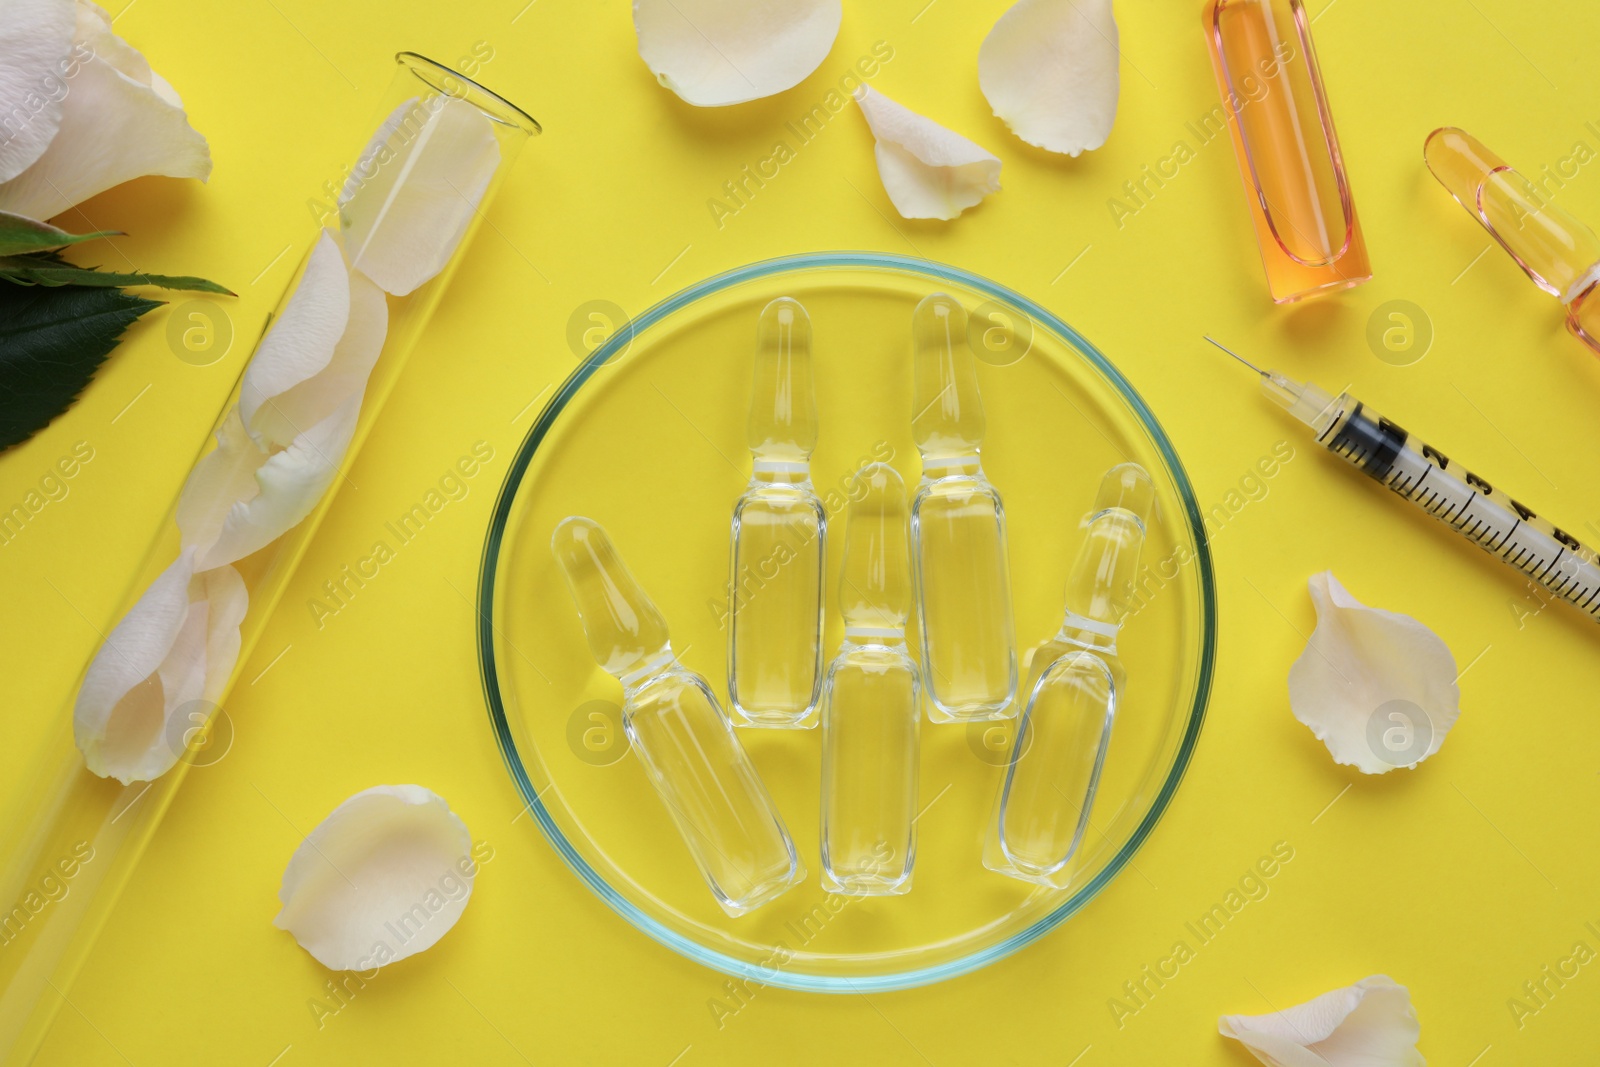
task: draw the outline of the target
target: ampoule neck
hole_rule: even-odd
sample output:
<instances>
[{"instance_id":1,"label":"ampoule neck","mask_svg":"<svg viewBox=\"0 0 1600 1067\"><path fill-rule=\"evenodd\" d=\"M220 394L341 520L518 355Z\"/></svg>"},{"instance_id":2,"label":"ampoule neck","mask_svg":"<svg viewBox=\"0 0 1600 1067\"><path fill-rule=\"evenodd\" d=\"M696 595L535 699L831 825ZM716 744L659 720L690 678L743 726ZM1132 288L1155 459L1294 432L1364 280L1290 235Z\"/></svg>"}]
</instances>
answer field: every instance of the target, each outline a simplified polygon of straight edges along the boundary
<instances>
[{"instance_id":1,"label":"ampoule neck","mask_svg":"<svg viewBox=\"0 0 1600 1067\"><path fill-rule=\"evenodd\" d=\"M1056 636L1058 642L1098 654L1113 656L1117 654L1117 638L1121 624L1092 619L1069 610L1064 612L1062 624Z\"/></svg>"},{"instance_id":2,"label":"ampoule neck","mask_svg":"<svg viewBox=\"0 0 1600 1067\"><path fill-rule=\"evenodd\" d=\"M903 649L907 645L904 627L861 625L851 625L847 623L844 633L844 645L848 648L884 647L894 649Z\"/></svg>"},{"instance_id":3,"label":"ampoule neck","mask_svg":"<svg viewBox=\"0 0 1600 1067\"><path fill-rule=\"evenodd\" d=\"M669 643L647 655L630 668L614 675L623 687L625 696L630 696L662 676L682 667Z\"/></svg>"},{"instance_id":4,"label":"ampoule neck","mask_svg":"<svg viewBox=\"0 0 1600 1067\"><path fill-rule=\"evenodd\" d=\"M752 462L751 486L790 486L809 489L811 485L809 461L804 458L768 458L755 453Z\"/></svg>"},{"instance_id":5,"label":"ampoule neck","mask_svg":"<svg viewBox=\"0 0 1600 1067\"><path fill-rule=\"evenodd\" d=\"M1154 510L1154 486L1146 470L1130 461L1111 468L1103 476L1093 509L1085 523L1085 534L1065 589L1065 607L1060 639L1097 652L1115 654L1116 637L1129 606L1128 591L1137 572L1148 520Z\"/></svg>"},{"instance_id":6,"label":"ampoule neck","mask_svg":"<svg viewBox=\"0 0 1600 1067\"><path fill-rule=\"evenodd\" d=\"M983 474L979 447L975 447L969 452L954 453L922 452L922 476L925 480L932 481L955 477L977 477Z\"/></svg>"}]
</instances>

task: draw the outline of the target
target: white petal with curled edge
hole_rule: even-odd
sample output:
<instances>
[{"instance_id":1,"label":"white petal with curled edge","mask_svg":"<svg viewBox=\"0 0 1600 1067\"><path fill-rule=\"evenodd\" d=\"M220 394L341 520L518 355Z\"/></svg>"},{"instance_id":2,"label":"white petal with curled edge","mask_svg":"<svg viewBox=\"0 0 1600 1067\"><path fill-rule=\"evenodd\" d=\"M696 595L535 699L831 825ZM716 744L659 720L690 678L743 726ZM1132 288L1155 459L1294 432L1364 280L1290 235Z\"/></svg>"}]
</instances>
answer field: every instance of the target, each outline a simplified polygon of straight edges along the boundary
<instances>
[{"instance_id":1,"label":"white petal with curled edge","mask_svg":"<svg viewBox=\"0 0 1600 1067\"><path fill-rule=\"evenodd\" d=\"M293 430L283 436L284 420L274 416L270 434L264 427L264 419L276 397L322 372L329 364L350 320L351 292L350 275L338 242L331 231L324 229L307 257L305 268L281 315L274 322L251 359L241 383L239 409L244 425L258 445L287 445L299 431Z\"/></svg>"},{"instance_id":2,"label":"white petal with curled edge","mask_svg":"<svg viewBox=\"0 0 1600 1067\"><path fill-rule=\"evenodd\" d=\"M60 126L64 98L70 87L65 77L75 24L74 7L63 0L0 0L0 182L9 181L40 158Z\"/></svg>"},{"instance_id":3,"label":"white petal with curled edge","mask_svg":"<svg viewBox=\"0 0 1600 1067\"><path fill-rule=\"evenodd\" d=\"M839 0L634 0L633 12L640 56L659 82L690 104L705 107L732 105L769 96L793 87L815 71L831 50L842 22L842 6Z\"/></svg>"},{"instance_id":4,"label":"white petal with curled edge","mask_svg":"<svg viewBox=\"0 0 1600 1067\"><path fill-rule=\"evenodd\" d=\"M1225 1016L1219 1019L1219 1032L1241 1042L1258 1060L1273 1067L1423 1067L1425 1060L1415 1046L1421 1030L1407 990L1382 974L1366 978L1352 986L1327 993L1301 1005L1263 1016Z\"/></svg>"},{"instance_id":5,"label":"white petal with curled edge","mask_svg":"<svg viewBox=\"0 0 1600 1067\"><path fill-rule=\"evenodd\" d=\"M296 849L285 870L279 894L282 907L274 921L324 966L336 970L368 970L430 948L458 921L470 897L476 872L470 833L443 799L420 785L376 786L351 796L324 819Z\"/></svg>"},{"instance_id":6,"label":"white petal with curled edge","mask_svg":"<svg viewBox=\"0 0 1600 1067\"><path fill-rule=\"evenodd\" d=\"M90 0L76 0L76 40L92 46L96 56L106 61L116 70L137 82L155 88L160 96L170 104L181 109L182 103L168 84L156 74L140 52L114 33L111 16L106 10Z\"/></svg>"},{"instance_id":7,"label":"white petal with curled edge","mask_svg":"<svg viewBox=\"0 0 1600 1067\"><path fill-rule=\"evenodd\" d=\"M404 297L437 275L451 261L502 158L492 120L476 107L460 99L436 96L408 101L381 126L341 196L343 226L351 264L388 293Z\"/></svg>"},{"instance_id":8,"label":"white petal with curled edge","mask_svg":"<svg viewBox=\"0 0 1600 1067\"><path fill-rule=\"evenodd\" d=\"M358 271L349 274L349 314L346 327L326 365L315 374L278 394L257 410L253 425L260 436L278 445L287 445L304 429L320 423L351 396L361 395L385 341L389 317L385 292Z\"/></svg>"},{"instance_id":9,"label":"white petal with curled edge","mask_svg":"<svg viewBox=\"0 0 1600 1067\"><path fill-rule=\"evenodd\" d=\"M74 44L81 56L67 84L71 87L61 104L60 125L45 151L33 163L10 180L0 184L0 209L40 219L48 219L100 192L142 175L207 179L212 167L207 141L189 125L184 111L156 86L154 76L139 54L113 33L105 13L91 4L78 4Z\"/></svg>"},{"instance_id":10,"label":"white petal with curled edge","mask_svg":"<svg viewBox=\"0 0 1600 1067\"><path fill-rule=\"evenodd\" d=\"M1115 119L1119 89L1118 34L1111 0L1020 0L999 19L979 49L979 87L995 112L1024 142L1055 152L1075 156L1104 145Z\"/></svg>"},{"instance_id":11,"label":"white petal with curled edge","mask_svg":"<svg viewBox=\"0 0 1600 1067\"><path fill-rule=\"evenodd\" d=\"M200 553L197 566L207 569L234 562L265 547L310 514L331 484L352 439L360 411L361 395L348 398L333 414L295 439L287 448L270 456L253 475L259 491L252 497L232 504L223 520L216 541Z\"/></svg>"},{"instance_id":12,"label":"white petal with curled edge","mask_svg":"<svg viewBox=\"0 0 1600 1067\"><path fill-rule=\"evenodd\" d=\"M203 700L215 705L220 701L238 659L241 648L240 626L248 610L249 596L241 575L231 566L227 565L204 572L196 577L203 582L203 593L208 605Z\"/></svg>"},{"instance_id":13,"label":"white petal with curled edge","mask_svg":"<svg viewBox=\"0 0 1600 1067\"><path fill-rule=\"evenodd\" d=\"M1439 750L1459 714L1458 674L1453 656L1443 641L1426 626L1408 615L1366 607L1349 594L1330 572L1321 572L1307 582L1319 620L1306 648L1291 668L1288 681L1290 704L1295 716L1324 742L1338 764L1352 765L1369 774L1384 773L1401 766L1413 767Z\"/></svg>"},{"instance_id":14,"label":"white petal with curled edge","mask_svg":"<svg viewBox=\"0 0 1600 1067\"><path fill-rule=\"evenodd\" d=\"M905 219L953 219L999 188L1000 160L977 144L863 85L855 97L876 139L876 157L883 186L896 209Z\"/></svg>"},{"instance_id":15,"label":"white petal with curled edge","mask_svg":"<svg viewBox=\"0 0 1600 1067\"><path fill-rule=\"evenodd\" d=\"M124 782L154 779L177 759L164 743L168 718L184 700L198 697L195 685L195 655L198 647L203 672L204 614L196 627L191 621L190 585L193 574L193 554L187 551L158 576L107 637L86 672L74 708L74 737L90 772Z\"/></svg>"},{"instance_id":16,"label":"white petal with curled edge","mask_svg":"<svg viewBox=\"0 0 1600 1067\"><path fill-rule=\"evenodd\" d=\"M218 540L226 518L235 503L253 498L259 491L255 474L269 458L268 453L256 446L244 429L238 406L233 406L216 433L217 447L199 460L181 489L175 517L182 535L182 547L203 554Z\"/></svg>"}]
</instances>

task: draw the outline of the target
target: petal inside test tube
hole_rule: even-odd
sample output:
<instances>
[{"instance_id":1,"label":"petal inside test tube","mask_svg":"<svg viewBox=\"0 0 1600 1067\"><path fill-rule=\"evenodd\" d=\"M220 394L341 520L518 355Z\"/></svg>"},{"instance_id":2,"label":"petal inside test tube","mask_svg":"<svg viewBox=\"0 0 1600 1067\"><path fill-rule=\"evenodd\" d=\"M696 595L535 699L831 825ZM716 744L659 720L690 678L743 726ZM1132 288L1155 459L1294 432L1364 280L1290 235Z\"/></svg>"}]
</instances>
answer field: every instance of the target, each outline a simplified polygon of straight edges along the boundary
<instances>
[{"instance_id":1,"label":"petal inside test tube","mask_svg":"<svg viewBox=\"0 0 1600 1067\"><path fill-rule=\"evenodd\" d=\"M844 563L840 583L840 607L847 626L886 631L903 630L909 617L912 599L909 557L906 490L902 478L894 468L879 462L863 468L857 475L846 531Z\"/></svg>"},{"instance_id":2,"label":"petal inside test tube","mask_svg":"<svg viewBox=\"0 0 1600 1067\"><path fill-rule=\"evenodd\" d=\"M1596 266L1600 264L1600 239L1587 225L1550 201L1548 196L1465 131L1455 128L1436 129L1425 142L1424 155L1429 169L1453 196L1489 230L1536 284L1568 304L1592 281Z\"/></svg>"},{"instance_id":3,"label":"petal inside test tube","mask_svg":"<svg viewBox=\"0 0 1600 1067\"><path fill-rule=\"evenodd\" d=\"M913 312L914 432L916 442L925 457L972 455L980 447L986 430L986 420L977 381L975 361L967 339L967 314L959 302L942 292L925 297Z\"/></svg>"},{"instance_id":4,"label":"petal inside test tube","mask_svg":"<svg viewBox=\"0 0 1600 1067\"><path fill-rule=\"evenodd\" d=\"M573 515L558 525L552 539L552 550L567 581L594 658L613 676L623 677L667 649L669 634L664 618L625 565L603 528L590 519Z\"/></svg>"},{"instance_id":5,"label":"petal inside test tube","mask_svg":"<svg viewBox=\"0 0 1600 1067\"><path fill-rule=\"evenodd\" d=\"M754 381L747 429L749 449L760 459L805 463L817 443L818 419L812 372L812 332L809 316L800 302L783 296L766 305L758 323Z\"/></svg>"}]
</instances>

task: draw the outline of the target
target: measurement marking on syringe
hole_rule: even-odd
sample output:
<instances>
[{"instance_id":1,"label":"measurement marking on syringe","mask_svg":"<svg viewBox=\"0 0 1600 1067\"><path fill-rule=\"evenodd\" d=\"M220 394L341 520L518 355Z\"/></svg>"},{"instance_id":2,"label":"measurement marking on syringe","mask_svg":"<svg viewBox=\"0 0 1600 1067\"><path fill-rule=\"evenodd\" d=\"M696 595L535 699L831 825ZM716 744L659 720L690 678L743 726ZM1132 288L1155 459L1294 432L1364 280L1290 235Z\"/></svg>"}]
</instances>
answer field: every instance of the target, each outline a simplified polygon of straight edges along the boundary
<instances>
[{"instance_id":1,"label":"measurement marking on syringe","mask_svg":"<svg viewBox=\"0 0 1600 1067\"><path fill-rule=\"evenodd\" d=\"M1519 518L1507 532L1498 545L1491 546L1496 550L1505 545L1516 531L1522 525L1522 520Z\"/></svg>"},{"instance_id":2,"label":"measurement marking on syringe","mask_svg":"<svg viewBox=\"0 0 1600 1067\"><path fill-rule=\"evenodd\" d=\"M1544 573L1536 576L1542 580L1544 576L1552 572L1555 566L1562 557L1566 550L1563 547L1551 561L1545 569Z\"/></svg>"}]
</instances>

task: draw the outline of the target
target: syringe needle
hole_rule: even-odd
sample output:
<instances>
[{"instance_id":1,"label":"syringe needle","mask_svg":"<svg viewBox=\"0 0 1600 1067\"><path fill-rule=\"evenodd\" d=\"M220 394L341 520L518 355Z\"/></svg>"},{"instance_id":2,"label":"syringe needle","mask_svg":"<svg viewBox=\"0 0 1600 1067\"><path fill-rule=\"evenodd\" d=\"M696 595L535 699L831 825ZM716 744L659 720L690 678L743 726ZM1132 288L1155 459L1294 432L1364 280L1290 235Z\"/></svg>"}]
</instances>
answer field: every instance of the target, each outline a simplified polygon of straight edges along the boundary
<instances>
[{"instance_id":1,"label":"syringe needle","mask_svg":"<svg viewBox=\"0 0 1600 1067\"><path fill-rule=\"evenodd\" d=\"M1263 370L1208 335L1203 335L1206 340L1258 374L1263 392L1276 403L1288 410L1297 418L1320 433L1337 412L1334 398L1312 383L1299 383L1279 373Z\"/></svg>"},{"instance_id":2,"label":"syringe needle","mask_svg":"<svg viewBox=\"0 0 1600 1067\"><path fill-rule=\"evenodd\" d=\"M1264 378L1269 377L1268 373L1242 357L1208 335L1204 335L1204 339L1220 349L1257 373Z\"/></svg>"}]
</instances>

